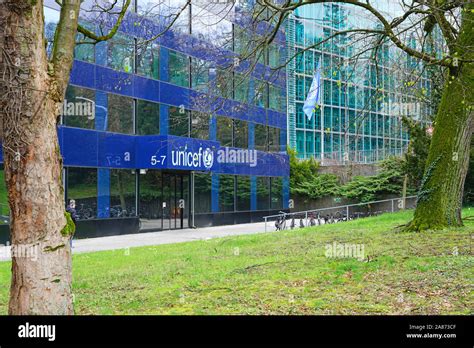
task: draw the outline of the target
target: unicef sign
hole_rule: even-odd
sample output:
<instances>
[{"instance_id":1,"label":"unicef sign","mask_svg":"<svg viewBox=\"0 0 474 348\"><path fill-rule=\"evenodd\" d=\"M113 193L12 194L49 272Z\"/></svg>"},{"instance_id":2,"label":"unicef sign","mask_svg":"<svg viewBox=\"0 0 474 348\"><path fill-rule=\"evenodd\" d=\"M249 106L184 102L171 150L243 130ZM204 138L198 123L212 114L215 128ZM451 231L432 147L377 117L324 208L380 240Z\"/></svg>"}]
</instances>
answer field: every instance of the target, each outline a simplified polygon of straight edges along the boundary
<instances>
[{"instance_id":1,"label":"unicef sign","mask_svg":"<svg viewBox=\"0 0 474 348\"><path fill-rule=\"evenodd\" d=\"M255 149L246 149L230 147L221 147L217 141L188 138L174 136L154 135L150 136L140 136L136 137L136 148L135 165L139 168L164 170L168 169L177 170L200 171L211 171L224 174L259 175L263 175L271 168L277 173L288 173L288 159L287 155L261 153Z\"/></svg>"},{"instance_id":2,"label":"unicef sign","mask_svg":"<svg viewBox=\"0 0 474 348\"><path fill-rule=\"evenodd\" d=\"M219 174L267 176L269 169L274 176L287 176L289 172L289 162L288 155L281 153L266 153L250 149L223 147L217 141L162 135L139 136L113 133L60 126L57 130L61 145L61 151L66 165L77 166L112 168L199 171L211 171ZM85 146L76 147L79 141Z\"/></svg>"},{"instance_id":3,"label":"unicef sign","mask_svg":"<svg viewBox=\"0 0 474 348\"><path fill-rule=\"evenodd\" d=\"M136 147L137 155L136 164L141 168L171 169L201 171L215 170L217 163L217 152L219 149L219 143L214 141L187 138L172 136L165 136L160 135L156 136L141 136L136 138Z\"/></svg>"},{"instance_id":4,"label":"unicef sign","mask_svg":"<svg viewBox=\"0 0 474 348\"><path fill-rule=\"evenodd\" d=\"M211 168L214 162L214 155L213 151L209 148L205 148L199 147L198 151L190 151L186 148L183 150L171 150L171 163L173 167L181 167L200 168L203 166L207 169Z\"/></svg>"}]
</instances>

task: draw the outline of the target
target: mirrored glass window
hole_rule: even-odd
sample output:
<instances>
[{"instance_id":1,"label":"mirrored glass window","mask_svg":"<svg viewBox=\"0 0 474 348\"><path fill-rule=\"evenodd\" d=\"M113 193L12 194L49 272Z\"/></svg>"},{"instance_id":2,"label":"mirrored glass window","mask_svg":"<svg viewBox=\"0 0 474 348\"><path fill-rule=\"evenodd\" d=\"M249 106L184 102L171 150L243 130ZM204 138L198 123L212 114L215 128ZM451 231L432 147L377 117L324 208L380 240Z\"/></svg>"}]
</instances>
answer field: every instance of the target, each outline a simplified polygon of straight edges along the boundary
<instances>
[{"instance_id":1,"label":"mirrored glass window","mask_svg":"<svg viewBox=\"0 0 474 348\"><path fill-rule=\"evenodd\" d=\"M65 98L61 112L63 124L67 126L90 129L94 129L95 123L95 91L70 85L69 85L66 90Z\"/></svg>"},{"instance_id":2,"label":"mirrored glass window","mask_svg":"<svg viewBox=\"0 0 474 348\"><path fill-rule=\"evenodd\" d=\"M211 175L207 174L196 174L194 175L195 201L195 213L206 213L211 212L211 185L212 179Z\"/></svg>"},{"instance_id":3,"label":"mirrored glass window","mask_svg":"<svg viewBox=\"0 0 474 348\"><path fill-rule=\"evenodd\" d=\"M234 119L234 146L240 148L248 148L248 123L245 121L236 119L235 121Z\"/></svg>"},{"instance_id":4,"label":"mirrored glass window","mask_svg":"<svg viewBox=\"0 0 474 348\"><path fill-rule=\"evenodd\" d=\"M136 192L135 175L131 170L117 169L112 169L110 172L110 217L112 218L116 217L119 218L132 217L136 216Z\"/></svg>"},{"instance_id":5,"label":"mirrored glass window","mask_svg":"<svg viewBox=\"0 0 474 348\"><path fill-rule=\"evenodd\" d=\"M78 218L83 220L92 219L97 217L97 168L89 168L69 167L67 170L67 195L66 204L72 199L75 200L76 206L76 211Z\"/></svg>"},{"instance_id":6,"label":"mirrored glass window","mask_svg":"<svg viewBox=\"0 0 474 348\"><path fill-rule=\"evenodd\" d=\"M126 97L118 95L112 94L108 94L108 103L107 126L107 130L111 132L130 134L134 133L133 132L133 99Z\"/></svg>"},{"instance_id":7,"label":"mirrored glass window","mask_svg":"<svg viewBox=\"0 0 474 348\"><path fill-rule=\"evenodd\" d=\"M157 103L150 102L142 100L137 100L136 107L136 112L137 134L144 135L159 135L159 121L160 123L159 113L160 105Z\"/></svg>"},{"instance_id":8,"label":"mirrored glass window","mask_svg":"<svg viewBox=\"0 0 474 348\"><path fill-rule=\"evenodd\" d=\"M282 178L275 177L271 177L271 209L282 209L283 207L282 195L283 189L283 182Z\"/></svg>"},{"instance_id":9,"label":"mirrored glass window","mask_svg":"<svg viewBox=\"0 0 474 348\"><path fill-rule=\"evenodd\" d=\"M266 177L257 177L257 209L260 210L266 210L270 208L270 178Z\"/></svg>"},{"instance_id":10,"label":"mirrored glass window","mask_svg":"<svg viewBox=\"0 0 474 348\"><path fill-rule=\"evenodd\" d=\"M221 146L232 146L233 144L232 137L233 139L233 127L232 120L233 119L225 117L219 116L217 118L217 141L219 141Z\"/></svg>"},{"instance_id":11,"label":"mirrored glass window","mask_svg":"<svg viewBox=\"0 0 474 348\"><path fill-rule=\"evenodd\" d=\"M203 140L209 139L209 125L210 119L208 114L206 113L199 112L195 111L191 111L191 137L201 139L205 139Z\"/></svg>"},{"instance_id":12,"label":"mirrored glass window","mask_svg":"<svg viewBox=\"0 0 474 348\"><path fill-rule=\"evenodd\" d=\"M248 176L239 176L241 175L235 177L237 182L236 187L236 201L237 205L236 210L241 211L246 211L250 210L250 177Z\"/></svg>"},{"instance_id":13,"label":"mirrored glass window","mask_svg":"<svg viewBox=\"0 0 474 348\"><path fill-rule=\"evenodd\" d=\"M115 70L122 71L129 73L133 73L134 59L134 42L133 38L132 38L120 33L116 33L113 38L107 41L107 65L111 68Z\"/></svg>"},{"instance_id":14,"label":"mirrored glass window","mask_svg":"<svg viewBox=\"0 0 474 348\"><path fill-rule=\"evenodd\" d=\"M169 53L169 62L168 66L169 70L169 82L182 87L189 87L189 60L188 56L178 52L170 50Z\"/></svg>"},{"instance_id":15,"label":"mirrored glass window","mask_svg":"<svg viewBox=\"0 0 474 348\"><path fill-rule=\"evenodd\" d=\"M150 42L142 42L144 43L137 42L137 74L148 77L154 79L159 79L160 60L159 59L159 47L156 43Z\"/></svg>"},{"instance_id":16,"label":"mirrored glass window","mask_svg":"<svg viewBox=\"0 0 474 348\"><path fill-rule=\"evenodd\" d=\"M173 106L169 106L169 134L172 135L180 136L184 137L188 137L190 132L190 112L183 108Z\"/></svg>"},{"instance_id":17,"label":"mirrored glass window","mask_svg":"<svg viewBox=\"0 0 474 348\"><path fill-rule=\"evenodd\" d=\"M219 175L219 211L225 212L226 211L234 211L234 175Z\"/></svg>"}]
</instances>

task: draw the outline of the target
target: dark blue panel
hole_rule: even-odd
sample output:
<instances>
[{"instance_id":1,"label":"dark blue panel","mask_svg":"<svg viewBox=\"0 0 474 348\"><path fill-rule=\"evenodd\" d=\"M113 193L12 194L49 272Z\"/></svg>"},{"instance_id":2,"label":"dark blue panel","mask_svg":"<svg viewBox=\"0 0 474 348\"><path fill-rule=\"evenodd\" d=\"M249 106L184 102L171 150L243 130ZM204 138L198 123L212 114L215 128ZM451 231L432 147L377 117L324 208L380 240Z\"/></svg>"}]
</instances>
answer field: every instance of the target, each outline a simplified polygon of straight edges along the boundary
<instances>
[{"instance_id":1,"label":"dark blue panel","mask_svg":"<svg viewBox=\"0 0 474 348\"><path fill-rule=\"evenodd\" d=\"M62 146L61 150L64 162L65 165L74 166L97 167L98 163L97 157L98 151L98 135L99 133L93 130L89 130L69 127L63 127L62 134Z\"/></svg>"},{"instance_id":2,"label":"dark blue panel","mask_svg":"<svg viewBox=\"0 0 474 348\"><path fill-rule=\"evenodd\" d=\"M216 102L217 114L220 115L232 117L236 117L238 113L239 107L238 107L240 103L234 101L221 98L217 99L216 97ZM244 106L242 105L242 110Z\"/></svg>"},{"instance_id":3,"label":"dark blue panel","mask_svg":"<svg viewBox=\"0 0 474 348\"><path fill-rule=\"evenodd\" d=\"M267 120L266 119L266 109L259 107L254 107L252 110L252 112L249 118L249 121L255 122L257 123L266 124Z\"/></svg>"},{"instance_id":4,"label":"dark blue panel","mask_svg":"<svg viewBox=\"0 0 474 348\"><path fill-rule=\"evenodd\" d=\"M269 153L253 150L248 150L226 147L221 147L217 152L217 160L219 163L219 168L212 171L224 174L247 175L272 176L284 176L289 175L289 163L287 154L275 153Z\"/></svg>"},{"instance_id":5,"label":"dark blue panel","mask_svg":"<svg viewBox=\"0 0 474 348\"><path fill-rule=\"evenodd\" d=\"M286 118L285 114L268 109L267 111L268 119L268 125L274 127L285 129L287 128L286 122Z\"/></svg>"},{"instance_id":6,"label":"dark blue panel","mask_svg":"<svg viewBox=\"0 0 474 348\"><path fill-rule=\"evenodd\" d=\"M99 167L116 168L136 168L135 163L135 145L136 137L134 136L114 133L106 132L100 132L98 136L98 163Z\"/></svg>"},{"instance_id":7,"label":"dark blue panel","mask_svg":"<svg viewBox=\"0 0 474 348\"><path fill-rule=\"evenodd\" d=\"M265 75L261 78L271 83L280 87L285 88L286 80L286 74L284 69L276 70L266 70L261 72Z\"/></svg>"},{"instance_id":8,"label":"dark blue panel","mask_svg":"<svg viewBox=\"0 0 474 348\"><path fill-rule=\"evenodd\" d=\"M190 105L189 94L189 89L177 86L164 82L160 82L160 102L172 105L180 106L183 105L188 109Z\"/></svg>"},{"instance_id":9,"label":"dark blue panel","mask_svg":"<svg viewBox=\"0 0 474 348\"><path fill-rule=\"evenodd\" d=\"M254 107L250 105L244 104L237 102L231 101L232 105L232 111L231 116L234 118L247 121L251 118L252 118L253 114Z\"/></svg>"},{"instance_id":10,"label":"dark blue panel","mask_svg":"<svg viewBox=\"0 0 474 348\"><path fill-rule=\"evenodd\" d=\"M287 128L287 115L285 114L281 114L280 119L280 127L282 130L286 130Z\"/></svg>"},{"instance_id":11,"label":"dark blue panel","mask_svg":"<svg viewBox=\"0 0 474 348\"><path fill-rule=\"evenodd\" d=\"M267 122L269 126L276 127L279 123L279 114L276 112L272 110L268 109L267 112Z\"/></svg>"},{"instance_id":12,"label":"dark blue panel","mask_svg":"<svg viewBox=\"0 0 474 348\"><path fill-rule=\"evenodd\" d=\"M133 81L132 75L124 72L121 72L100 66L96 66L96 88L105 91L122 95L133 97L134 92L133 85Z\"/></svg>"},{"instance_id":13,"label":"dark blue panel","mask_svg":"<svg viewBox=\"0 0 474 348\"><path fill-rule=\"evenodd\" d=\"M149 136L138 136L135 143L135 150L137 155L135 161L136 167L144 169L151 168L162 168L162 169L167 167L167 148L164 142L167 136L159 135L157 136L151 135Z\"/></svg>"},{"instance_id":14,"label":"dark blue panel","mask_svg":"<svg viewBox=\"0 0 474 348\"><path fill-rule=\"evenodd\" d=\"M95 89L96 87L95 81L96 73L96 65L76 60L74 60L72 68L70 75L70 84L76 85L87 88Z\"/></svg>"},{"instance_id":15,"label":"dark blue panel","mask_svg":"<svg viewBox=\"0 0 474 348\"><path fill-rule=\"evenodd\" d=\"M136 98L148 100L154 102L160 102L160 85L159 81L145 78L140 76L133 76L133 96Z\"/></svg>"},{"instance_id":16,"label":"dark blue panel","mask_svg":"<svg viewBox=\"0 0 474 348\"><path fill-rule=\"evenodd\" d=\"M217 141L161 135L141 136L120 134L69 127L59 126L58 133L62 155L66 166L94 167L103 168L142 168L207 171L222 174L269 176L289 176L289 159L287 153L269 153L258 151L221 147ZM244 162L238 163L232 157L230 150L241 151L252 151L252 155Z\"/></svg>"},{"instance_id":17,"label":"dark blue panel","mask_svg":"<svg viewBox=\"0 0 474 348\"><path fill-rule=\"evenodd\" d=\"M258 151L258 162L256 167L251 170L251 174L263 176L289 176L289 159L286 154L278 153L269 153Z\"/></svg>"}]
</instances>

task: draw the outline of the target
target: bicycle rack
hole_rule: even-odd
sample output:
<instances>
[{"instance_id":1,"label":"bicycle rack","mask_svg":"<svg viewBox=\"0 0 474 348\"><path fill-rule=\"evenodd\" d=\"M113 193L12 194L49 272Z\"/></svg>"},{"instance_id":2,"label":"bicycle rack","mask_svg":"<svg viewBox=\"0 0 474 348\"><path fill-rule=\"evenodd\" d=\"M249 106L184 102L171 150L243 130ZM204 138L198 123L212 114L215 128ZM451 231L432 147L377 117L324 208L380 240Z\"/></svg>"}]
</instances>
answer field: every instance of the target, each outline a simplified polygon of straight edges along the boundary
<instances>
[{"instance_id":1,"label":"bicycle rack","mask_svg":"<svg viewBox=\"0 0 474 348\"><path fill-rule=\"evenodd\" d=\"M410 196L403 198L404 197L374 201L363 203L351 204L340 206L327 207L318 209L288 213L282 212L280 214L274 215L264 216L265 224L265 232L268 232L267 223L273 219L277 219L282 217L286 220L294 218L295 220L295 229L300 227L300 219L304 218L304 225L305 227L309 226L308 221L308 217L312 215L317 221L316 226L320 224L321 220L326 220L327 216L329 219L325 223L333 223L342 221L348 221L352 219L358 219L360 218L379 215L385 212L395 212L395 205L401 210L406 209L406 200L416 199L416 196ZM386 203L390 202L390 211L377 210L373 212L368 212L366 216L364 212L354 212L351 216L350 211L350 207L359 207L375 205L376 204ZM335 210L337 212L324 215L320 214L321 212ZM335 215L340 214L341 218L337 221L335 221ZM286 222L284 224L285 229L287 229ZM345 209L345 216L343 213ZM346 219L344 220L344 215Z\"/></svg>"}]
</instances>

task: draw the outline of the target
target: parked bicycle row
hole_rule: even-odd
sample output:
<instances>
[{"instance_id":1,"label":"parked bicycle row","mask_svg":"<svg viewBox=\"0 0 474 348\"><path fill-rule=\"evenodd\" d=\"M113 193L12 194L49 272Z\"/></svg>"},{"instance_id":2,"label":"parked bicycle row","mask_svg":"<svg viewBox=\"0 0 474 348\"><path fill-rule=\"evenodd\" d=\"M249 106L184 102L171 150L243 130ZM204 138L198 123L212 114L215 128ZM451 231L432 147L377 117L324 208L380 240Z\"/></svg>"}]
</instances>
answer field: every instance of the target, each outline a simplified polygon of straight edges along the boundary
<instances>
[{"instance_id":1,"label":"parked bicycle row","mask_svg":"<svg viewBox=\"0 0 474 348\"><path fill-rule=\"evenodd\" d=\"M299 213L287 213L280 211L275 221L275 227L277 231L287 229L302 228L310 226L315 226L327 224L332 224L366 217L375 216L385 213L385 211L361 212L355 212L348 215L343 211L338 211L335 213L329 213L325 214L316 212L314 213L303 214Z\"/></svg>"},{"instance_id":2,"label":"parked bicycle row","mask_svg":"<svg viewBox=\"0 0 474 348\"><path fill-rule=\"evenodd\" d=\"M95 203L89 206L84 204L80 204L78 209L76 209L76 213L79 220L86 220L93 219L97 218L97 206ZM108 214L105 215L110 218L131 217L136 216L135 208L133 207L128 209L123 209L121 205L115 205L108 208Z\"/></svg>"}]
</instances>

